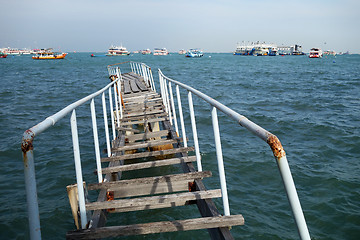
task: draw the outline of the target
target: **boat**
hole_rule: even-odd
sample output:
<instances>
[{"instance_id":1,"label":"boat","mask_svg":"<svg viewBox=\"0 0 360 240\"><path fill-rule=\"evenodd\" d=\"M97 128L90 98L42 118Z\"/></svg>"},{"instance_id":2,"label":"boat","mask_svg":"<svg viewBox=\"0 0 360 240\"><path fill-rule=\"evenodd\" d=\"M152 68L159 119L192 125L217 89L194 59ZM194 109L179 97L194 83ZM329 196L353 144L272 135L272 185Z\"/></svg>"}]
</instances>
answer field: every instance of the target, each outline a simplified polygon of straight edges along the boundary
<instances>
[{"instance_id":1,"label":"boat","mask_svg":"<svg viewBox=\"0 0 360 240\"><path fill-rule=\"evenodd\" d=\"M147 50L143 50L140 52L144 55L147 55L151 54L151 50L149 49L145 49Z\"/></svg>"},{"instance_id":2,"label":"boat","mask_svg":"<svg viewBox=\"0 0 360 240\"><path fill-rule=\"evenodd\" d=\"M153 54L154 55L168 55L169 53L167 49L165 48L155 48Z\"/></svg>"},{"instance_id":3,"label":"boat","mask_svg":"<svg viewBox=\"0 0 360 240\"><path fill-rule=\"evenodd\" d=\"M8 55L2 52L0 52L0 58L6 58L7 56Z\"/></svg>"},{"instance_id":4,"label":"boat","mask_svg":"<svg viewBox=\"0 0 360 240\"><path fill-rule=\"evenodd\" d=\"M253 50L254 46L252 45L245 45L244 41L242 45L238 44L236 49L234 53L232 54L235 55L251 55L251 53Z\"/></svg>"},{"instance_id":5,"label":"boat","mask_svg":"<svg viewBox=\"0 0 360 240\"><path fill-rule=\"evenodd\" d=\"M182 55L186 54L186 50L182 49L180 50L179 50L178 54L181 55Z\"/></svg>"},{"instance_id":6,"label":"boat","mask_svg":"<svg viewBox=\"0 0 360 240\"><path fill-rule=\"evenodd\" d=\"M276 47L270 47L269 50L269 54L267 55L272 56L277 56L278 54L278 48Z\"/></svg>"},{"instance_id":7,"label":"boat","mask_svg":"<svg viewBox=\"0 0 360 240\"><path fill-rule=\"evenodd\" d=\"M126 48L121 45L122 46L115 46L113 45L109 48L107 56L119 56L130 55L130 53Z\"/></svg>"},{"instance_id":8,"label":"boat","mask_svg":"<svg viewBox=\"0 0 360 240\"><path fill-rule=\"evenodd\" d=\"M253 52L254 57L255 56L268 56L269 54L269 49L265 47L260 46L256 46Z\"/></svg>"},{"instance_id":9,"label":"boat","mask_svg":"<svg viewBox=\"0 0 360 240\"><path fill-rule=\"evenodd\" d=\"M322 55L322 50L319 48L313 48L310 50L309 57L310 58L321 58L323 54Z\"/></svg>"},{"instance_id":10,"label":"boat","mask_svg":"<svg viewBox=\"0 0 360 240\"><path fill-rule=\"evenodd\" d=\"M201 57L203 56L203 52L201 50L197 49L191 49L186 53L185 57Z\"/></svg>"},{"instance_id":11,"label":"boat","mask_svg":"<svg viewBox=\"0 0 360 240\"><path fill-rule=\"evenodd\" d=\"M328 51L324 51L323 55L325 55L336 56L336 52L332 50L326 50Z\"/></svg>"},{"instance_id":12,"label":"boat","mask_svg":"<svg viewBox=\"0 0 360 240\"><path fill-rule=\"evenodd\" d=\"M39 52L35 55L32 56L32 59L39 60L45 60L60 59L64 59L67 54L68 53L58 52L53 52L51 48L44 50Z\"/></svg>"}]
</instances>

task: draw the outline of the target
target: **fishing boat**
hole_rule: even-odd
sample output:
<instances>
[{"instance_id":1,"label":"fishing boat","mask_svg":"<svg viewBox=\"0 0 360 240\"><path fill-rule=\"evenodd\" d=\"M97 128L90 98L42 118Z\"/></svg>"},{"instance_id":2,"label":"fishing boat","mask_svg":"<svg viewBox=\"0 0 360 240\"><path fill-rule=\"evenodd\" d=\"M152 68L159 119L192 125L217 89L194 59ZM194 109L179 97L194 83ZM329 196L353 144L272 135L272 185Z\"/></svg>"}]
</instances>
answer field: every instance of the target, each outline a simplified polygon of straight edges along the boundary
<instances>
[{"instance_id":1,"label":"fishing boat","mask_svg":"<svg viewBox=\"0 0 360 240\"><path fill-rule=\"evenodd\" d=\"M2 52L0 52L0 58L6 58L7 56L8 55Z\"/></svg>"},{"instance_id":2,"label":"fishing boat","mask_svg":"<svg viewBox=\"0 0 360 240\"><path fill-rule=\"evenodd\" d=\"M319 48L313 48L310 50L309 57L310 58L321 58L323 54L321 49Z\"/></svg>"},{"instance_id":3,"label":"fishing boat","mask_svg":"<svg viewBox=\"0 0 360 240\"><path fill-rule=\"evenodd\" d=\"M130 55L130 53L126 48L121 45L122 46L115 46L113 45L109 48L107 56L119 56Z\"/></svg>"},{"instance_id":4,"label":"fishing boat","mask_svg":"<svg viewBox=\"0 0 360 240\"><path fill-rule=\"evenodd\" d=\"M167 49L165 48L155 48L153 54L154 55L168 55L169 53Z\"/></svg>"},{"instance_id":5,"label":"fishing boat","mask_svg":"<svg viewBox=\"0 0 360 240\"><path fill-rule=\"evenodd\" d=\"M38 52L37 54L32 56L32 59L39 60L47 60L60 59L64 59L67 54L68 53L63 53L53 52L51 48L50 48L43 51Z\"/></svg>"},{"instance_id":6,"label":"fishing boat","mask_svg":"<svg viewBox=\"0 0 360 240\"><path fill-rule=\"evenodd\" d=\"M201 50L197 49L191 49L186 53L185 57L201 57L203 56L203 52Z\"/></svg>"}]
</instances>

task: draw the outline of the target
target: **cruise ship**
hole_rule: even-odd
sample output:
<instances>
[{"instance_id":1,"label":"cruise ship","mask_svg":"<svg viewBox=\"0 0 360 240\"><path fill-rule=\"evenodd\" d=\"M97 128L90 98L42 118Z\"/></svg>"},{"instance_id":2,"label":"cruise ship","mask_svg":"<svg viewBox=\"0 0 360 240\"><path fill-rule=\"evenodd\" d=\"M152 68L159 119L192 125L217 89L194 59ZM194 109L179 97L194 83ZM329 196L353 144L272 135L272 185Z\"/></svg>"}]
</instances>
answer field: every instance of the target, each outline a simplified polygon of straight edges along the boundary
<instances>
[{"instance_id":1,"label":"cruise ship","mask_svg":"<svg viewBox=\"0 0 360 240\"><path fill-rule=\"evenodd\" d=\"M122 46L115 46L113 45L109 48L107 56L117 56L130 55L130 53L126 48L121 45Z\"/></svg>"}]
</instances>

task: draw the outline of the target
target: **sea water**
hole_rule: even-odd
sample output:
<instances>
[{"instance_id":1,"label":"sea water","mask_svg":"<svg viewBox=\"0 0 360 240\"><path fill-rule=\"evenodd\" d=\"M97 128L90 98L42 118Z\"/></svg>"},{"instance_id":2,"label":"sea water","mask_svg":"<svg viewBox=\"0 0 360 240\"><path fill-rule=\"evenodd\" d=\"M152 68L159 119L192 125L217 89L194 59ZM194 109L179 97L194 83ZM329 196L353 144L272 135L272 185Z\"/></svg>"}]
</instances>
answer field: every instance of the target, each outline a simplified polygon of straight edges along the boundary
<instances>
[{"instance_id":1,"label":"sea water","mask_svg":"<svg viewBox=\"0 0 360 240\"><path fill-rule=\"evenodd\" d=\"M10 57L0 60L0 127L1 131L0 152L0 239L29 239L26 198L22 154L20 147L23 132L73 102L105 86L109 81L106 65L126 61L144 62L152 68L156 86L159 90L157 68L161 69L166 76L189 85L219 101L276 135L284 147L312 239L359 239L360 232L360 55L348 55L318 59L310 59L305 56L283 56L270 57L236 56L230 54L206 53L203 58L189 59L181 55L157 56L136 54L122 57L90 57L90 53L70 53L64 60L50 61L37 61L28 56ZM236 239L298 239L298 235L276 162L269 147L262 141L219 112L219 120L231 214L243 214L246 225L233 227L231 231ZM42 234L43 239L64 239L66 231L75 229L65 187L76 182L72 148L69 116L57 123L54 127L35 137L34 152ZM194 96L194 104L204 170L211 170L214 177L203 181L211 189L219 187L215 152L211 121L211 107ZM80 109L78 119L84 180L97 178L92 173L94 169L94 155L89 105ZM117 215L122 224L130 224L136 221L151 222L156 215L161 220L171 220L200 217L195 206L187 206L182 208L153 210ZM206 229L194 231L130 237L121 239L209 239ZM100 135L104 135L101 120L101 99L96 99ZM187 112L186 92L181 92L186 122L190 121ZM215 199L216 206L223 212L221 199ZM119 224L114 216L110 216L109 225ZM100 143L102 150L106 145L102 137ZM192 129L186 129L190 140ZM171 171L173 167L166 167L164 171Z\"/></svg>"}]
</instances>

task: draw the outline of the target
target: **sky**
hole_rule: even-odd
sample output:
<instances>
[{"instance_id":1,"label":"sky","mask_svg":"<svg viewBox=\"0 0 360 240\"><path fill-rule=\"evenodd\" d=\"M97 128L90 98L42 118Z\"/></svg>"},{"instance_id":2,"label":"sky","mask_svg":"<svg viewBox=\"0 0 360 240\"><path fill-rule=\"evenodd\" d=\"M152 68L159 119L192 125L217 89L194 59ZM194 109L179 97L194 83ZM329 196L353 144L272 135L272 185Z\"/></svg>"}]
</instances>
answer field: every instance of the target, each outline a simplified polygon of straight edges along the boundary
<instances>
[{"instance_id":1,"label":"sky","mask_svg":"<svg viewBox=\"0 0 360 240\"><path fill-rule=\"evenodd\" d=\"M278 45L291 45L298 44L303 47L303 51L308 52L313 47L319 47L325 50L333 50L340 52L360 53L360 0L224 0L220 1L214 0L132 0L128 1L120 0L0 0L1 11L0 18L0 48L6 47L19 48L52 48L63 51L94 52L106 52L111 45L122 45L131 51L149 48L151 49L164 47L173 52L183 49L200 48L206 52L231 52L235 50L237 44L244 41L274 43Z\"/></svg>"}]
</instances>

